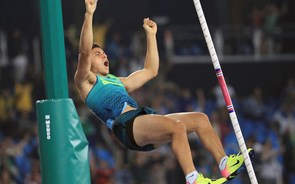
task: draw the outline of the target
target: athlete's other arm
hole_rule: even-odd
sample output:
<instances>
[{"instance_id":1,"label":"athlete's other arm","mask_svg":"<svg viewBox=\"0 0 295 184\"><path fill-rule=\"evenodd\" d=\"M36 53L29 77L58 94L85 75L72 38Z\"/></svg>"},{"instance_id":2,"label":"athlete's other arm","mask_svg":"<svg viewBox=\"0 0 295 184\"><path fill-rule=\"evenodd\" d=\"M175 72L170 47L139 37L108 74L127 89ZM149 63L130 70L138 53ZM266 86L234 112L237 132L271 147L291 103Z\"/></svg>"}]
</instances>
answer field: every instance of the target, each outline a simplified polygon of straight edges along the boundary
<instances>
[{"instance_id":1,"label":"athlete's other arm","mask_svg":"<svg viewBox=\"0 0 295 184\"><path fill-rule=\"evenodd\" d=\"M144 68L140 70L134 72L127 77L122 77L120 78L128 92L134 91L142 86L147 82L156 76L157 76L159 67L159 58L157 44L156 36L157 30L157 24L153 21L146 17L143 21L143 27L146 33L147 43L147 48L144 66Z\"/></svg>"},{"instance_id":2,"label":"athlete's other arm","mask_svg":"<svg viewBox=\"0 0 295 184\"><path fill-rule=\"evenodd\" d=\"M93 42L93 28L92 24L93 20L93 16L96 9L97 4L97 0L85 0L86 11L82 28L80 36L79 49L78 63L76 72L74 77L75 81L76 84L79 89L83 89L85 85L89 82L90 78L92 78L96 76L90 71L91 65L91 54Z\"/></svg>"}]
</instances>

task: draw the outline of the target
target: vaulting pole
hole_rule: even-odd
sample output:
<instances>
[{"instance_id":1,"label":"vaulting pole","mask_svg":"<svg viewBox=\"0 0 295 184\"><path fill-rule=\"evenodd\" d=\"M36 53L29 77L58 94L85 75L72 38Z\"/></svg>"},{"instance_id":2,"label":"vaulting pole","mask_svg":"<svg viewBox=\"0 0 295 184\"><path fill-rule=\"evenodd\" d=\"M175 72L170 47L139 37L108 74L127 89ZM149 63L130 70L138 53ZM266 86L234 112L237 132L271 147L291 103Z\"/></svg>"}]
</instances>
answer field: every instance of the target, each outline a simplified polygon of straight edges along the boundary
<instances>
[{"instance_id":1,"label":"vaulting pole","mask_svg":"<svg viewBox=\"0 0 295 184\"><path fill-rule=\"evenodd\" d=\"M234 130L240 149L245 161L245 165L251 182L251 184L258 184L254 170L250 159L244 139L240 127L237 116L234 109L227 87L219 61L209 30L202 8L201 4L199 0L193 0L195 7L199 20L209 51L214 68L216 73L220 88L221 88L223 96L224 97L229 114Z\"/></svg>"}]
</instances>

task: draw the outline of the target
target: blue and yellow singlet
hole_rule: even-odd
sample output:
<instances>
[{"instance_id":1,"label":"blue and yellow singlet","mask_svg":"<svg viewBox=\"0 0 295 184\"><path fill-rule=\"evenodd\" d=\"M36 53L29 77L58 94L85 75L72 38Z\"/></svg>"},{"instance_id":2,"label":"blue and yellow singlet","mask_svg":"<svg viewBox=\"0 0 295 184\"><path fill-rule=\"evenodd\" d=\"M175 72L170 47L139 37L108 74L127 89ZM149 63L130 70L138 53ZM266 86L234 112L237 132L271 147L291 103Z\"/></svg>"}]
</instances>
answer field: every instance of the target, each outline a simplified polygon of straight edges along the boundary
<instances>
[{"instance_id":1,"label":"blue and yellow singlet","mask_svg":"<svg viewBox=\"0 0 295 184\"><path fill-rule=\"evenodd\" d=\"M127 104L131 106L131 107L138 108L138 106L134 99L131 98L127 92L123 84L119 78L113 75L109 74L105 77L97 75L97 80L96 82L88 94L85 101L86 104L99 119L101 119L103 123L105 123L107 127L111 129L114 121L123 111Z\"/></svg>"}]
</instances>

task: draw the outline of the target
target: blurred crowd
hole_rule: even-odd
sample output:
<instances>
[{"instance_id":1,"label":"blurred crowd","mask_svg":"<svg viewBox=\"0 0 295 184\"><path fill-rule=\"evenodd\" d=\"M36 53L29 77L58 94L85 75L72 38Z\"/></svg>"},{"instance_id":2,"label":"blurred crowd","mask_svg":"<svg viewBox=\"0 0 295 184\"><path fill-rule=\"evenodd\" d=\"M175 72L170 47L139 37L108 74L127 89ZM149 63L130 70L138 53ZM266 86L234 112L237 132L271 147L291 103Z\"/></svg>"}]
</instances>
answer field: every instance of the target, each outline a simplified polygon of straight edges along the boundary
<instances>
[{"instance_id":1,"label":"blurred crowd","mask_svg":"<svg viewBox=\"0 0 295 184\"><path fill-rule=\"evenodd\" d=\"M5 37L1 33L0 76L0 184L41 184L40 161L35 102L46 98L42 67L39 62L34 60L39 57L32 51L35 47L29 45L27 38L19 29L10 34L11 38L9 43L3 41ZM128 151L115 140L113 136L89 110L80 99L75 88L73 77L77 62L77 50L79 35L79 29L70 26L65 32L66 55L69 95L73 99L86 135L89 142L89 150L91 178L93 184L145 184L149 183L162 184L176 184L185 183L184 176L177 162L168 145L148 153ZM279 96L265 96L263 90L258 86L254 86L251 94L247 96L241 96L235 92L235 86L228 85L228 87L247 146L254 148L256 155L253 164L259 183L264 184L295 184L295 78L291 78L286 81ZM161 114L192 111L203 112L207 114L221 139L227 154L233 154L238 152L239 148L219 86L212 86L211 90L204 91L201 86L193 90L181 87L166 79L165 75L171 66L169 58L173 52L183 52L173 50L173 38L170 31L164 30L160 45L161 63L159 76L137 91L131 94L140 105L153 107ZM145 39L142 29L136 32L128 39L118 31L107 34L112 22L106 22L95 26L94 40L102 44L111 63L111 73L120 76L126 76L130 73L143 67L145 52ZM203 147L196 135L190 135L189 138L194 162L198 171L209 177L216 178L220 177L219 170L214 160ZM250 183L246 170L230 183L243 184ZM272 29L277 19L274 14L265 21L265 29ZM265 41L269 47L261 49L267 52L279 52L282 47L273 47L271 41ZM253 11L253 23L261 25L259 12ZM277 13L276 8L269 5L268 12ZM255 43L252 52L247 54L257 54Z\"/></svg>"},{"instance_id":2,"label":"blurred crowd","mask_svg":"<svg viewBox=\"0 0 295 184\"><path fill-rule=\"evenodd\" d=\"M287 17L288 8L283 5L278 5L276 2L270 1L262 6L258 3L250 8L245 5L248 10L247 14L243 16L237 23L230 23L226 10L224 15L217 10L216 14L222 17L220 21L214 21L209 18L207 22L209 27L214 44L219 57L226 55L251 55L255 56L255 59L259 59L261 56L290 53L294 52L294 47L291 41L293 39L294 21L290 21ZM168 54L183 55L187 56L188 55L194 56L195 55L207 55L207 46L203 41L202 31L199 25L195 24L196 25L167 26L164 32L164 47L167 53Z\"/></svg>"}]
</instances>

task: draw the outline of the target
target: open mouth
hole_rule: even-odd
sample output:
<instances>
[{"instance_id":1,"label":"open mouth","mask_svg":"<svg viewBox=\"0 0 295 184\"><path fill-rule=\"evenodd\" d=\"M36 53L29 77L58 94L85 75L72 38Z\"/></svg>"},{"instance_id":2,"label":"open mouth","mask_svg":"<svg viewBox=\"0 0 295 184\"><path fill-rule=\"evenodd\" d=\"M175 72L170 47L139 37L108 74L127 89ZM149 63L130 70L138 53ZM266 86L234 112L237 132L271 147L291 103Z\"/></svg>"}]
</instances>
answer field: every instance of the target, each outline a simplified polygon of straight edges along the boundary
<instances>
[{"instance_id":1,"label":"open mouth","mask_svg":"<svg viewBox=\"0 0 295 184\"><path fill-rule=\"evenodd\" d=\"M104 66L108 67L109 65L109 61L105 61L104 64Z\"/></svg>"}]
</instances>

